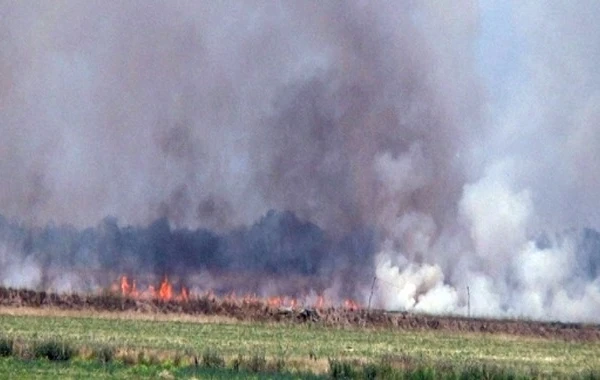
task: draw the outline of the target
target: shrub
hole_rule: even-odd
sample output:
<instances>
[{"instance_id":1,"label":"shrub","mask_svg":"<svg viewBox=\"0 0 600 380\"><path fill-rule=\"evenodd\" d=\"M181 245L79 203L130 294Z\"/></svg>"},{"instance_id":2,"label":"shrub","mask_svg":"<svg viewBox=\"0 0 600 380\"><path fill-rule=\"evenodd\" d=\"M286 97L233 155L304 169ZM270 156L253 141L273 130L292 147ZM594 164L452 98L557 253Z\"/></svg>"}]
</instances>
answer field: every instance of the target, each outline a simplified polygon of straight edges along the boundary
<instances>
[{"instance_id":1,"label":"shrub","mask_svg":"<svg viewBox=\"0 0 600 380\"><path fill-rule=\"evenodd\" d=\"M139 351L137 357L137 364L147 364L145 352L142 350L143 351Z\"/></svg>"},{"instance_id":2,"label":"shrub","mask_svg":"<svg viewBox=\"0 0 600 380\"><path fill-rule=\"evenodd\" d=\"M52 361L67 361L71 359L75 354L75 349L65 342L61 342L56 340L49 340L47 341L39 342L35 344L34 349L34 356L37 358L46 358Z\"/></svg>"},{"instance_id":3,"label":"shrub","mask_svg":"<svg viewBox=\"0 0 600 380\"><path fill-rule=\"evenodd\" d=\"M100 347L96 347L93 351L93 356L99 361L104 364L112 362L115 356L115 349L112 347L106 346L102 346Z\"/></svg>"},{"instance_id":4,"label":"shrub","mask_svg":"<svg viewBox=\"0 0 600 380\"><path fill-rule=\"evenodd\" d=\"M147 363L147 364L152 365L159 365L161 364L161 360L159 356L155 353L151 353L148 358Z\"/></svg>"},{"instance_id":5,"label":"shrub","mask_svg":"<svg viewBox=\"0 0 600 380\"><path fill-rule=\"evenodd\" d=\"M357 375L353 365L347 361L342 361L333 359L329 359L329 374L331 378L336 379L353 379L357 377Z\"/></svg>"},{"instance_id":6,"label":"shrub","mask_svg":"<svg viewBox=\"0 0 600 380\"><path fill-rule=\"evenodd\" d=\"M28 345L22 342L18 343L20 344L14 344L13 342L13 356L16 356L22 359L26 359L27 360L34 358L34 351L32 345Z\"/></svg>"},{"instance_id":7,"label":"shrub","mask_svg":"<svg viewBox=\"0 0 600 380\"><path fill-rule=\"evenodd\" d=\"M270 366L273 371L277 373L279 373L283 372L286 368L286 360L282 357L278 357L272 365Z\"/></svg>"},{"instance_id":8,"label":"shrub","mask_svg":"<svg viewBox=\"0 0 600 380\"><path fill-rule=\"evenodd\" d=\"M183 358L182 354L180 352L176 352L174 357L173 358L173 365L177 367L178 367L181 365Z\"/></svg>"},{"instance_id":9,"label":"shrub","mask_svg":"<svg viewBox=\"0 0 600 380\"><path fill-rule=\"evenodd\" d=\"M379 371L377 365L371 363L364 366L363 367L363 378L369 380L374 380L378 378L378 375Z\"/></svg>"},{"instance_id":10,"label":"shrub","mask_svg":"<svg viewBox=\"0 0 600 380\"><path fill-rule=\"evenodd\" d=\"M132 352L126 352L122 354L121 359L124 365L133 365L137 364L137 360L135 356Z\"/></svg>"},{"instance_id":11,"label":"shrub","mask_svg":"<svg viewBox=\"0 0 600 380\"><path fill-rule=\"evenodd\" d=\"M472 364L462 369L460 373L460 380L479 379L483 378L486 379L508 379L506 380L515 379L519 376L510 369L504 368L499 367L491 365L482 365Z\"/></svg>"},{"instance_id":12,"label":"shrub","mask_svg":"<svg viewBox=\"0 0 600 380\"><path fill-rule=\"evenodd\" d=\"M598 372L594 370L588 370L579 375L581 379L590 380L595 380L600 379L600 372Z\"/></svg>"},{"instance_id":13,"label":"shrub","mask_svg":"<svg viewBox=\"0 0 600 380\"><path fill-rule=\"evenodd\" d=\"M8 338L4 337L0 338L0 357L4 357L11 356L13 353L13 340Z\"/></svg>"},{"instance_id":14,"label":"shrub","mask_svg":"<svg viewBox=\"0 0 600 380\"><path fill-rule=\"evenodd\" d=\"M239 371L242 369L245 362L244 356L242 354L238 354L238 357L232 360L232 369L235 371Z\"/></svg>"},{"instance_id":15,"label":"shrub","mask_svg":"<svg viewBox=\"0 0 600 380\"><path fill-rule=\"evenodd\" d=\"M422 366L413 370L409 373L407 377L408 379L423 380L434 380L440 377L439 373L436 376L436 372L434 368L426 366Z\"/></svg>"},{"instance_id":16,"label":"shrub","mask_svg":"<svg viewBox=\"0 0 600 380\"><path fill-rule=\"evenodd\" d=\"M266 367L267 362L264 354L259 354L257 353L252 356L249 360L247 364L248 368L249 371L257 373L259 372L263 372L265 371L267 366Z\"/></svg>"},{"instance_id":17,"label":"shrub","mask_svg":"<svg viewBox=\"0 0 600 380\"><path fill-rule=\"evenodd\" d=\"M219 354L211 349L208 349L203 352L202 359L202 365L207 368L223 368L225 365L225 361L223 357Z\"/></svg>"}]
</instances>

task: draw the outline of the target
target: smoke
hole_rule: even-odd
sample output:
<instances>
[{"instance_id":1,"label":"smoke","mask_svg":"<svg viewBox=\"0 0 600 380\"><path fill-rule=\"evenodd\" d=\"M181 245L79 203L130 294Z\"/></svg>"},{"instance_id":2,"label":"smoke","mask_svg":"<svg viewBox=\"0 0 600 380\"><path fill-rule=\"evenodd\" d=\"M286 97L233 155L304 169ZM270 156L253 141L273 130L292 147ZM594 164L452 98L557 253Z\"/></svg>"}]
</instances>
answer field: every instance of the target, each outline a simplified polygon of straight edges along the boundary
<instances>
[{"instance_id":1,"label":"smoke","mask_svg":"<svg viewBox=\"0 0 600 380\"><path fill-rule=\"evenodd\" d=\"M375 238L369 230L356 231L338 240L333 239L315 224L301 220L290 212L277 212L272 210L250 226L218 232L204 229L171 228L167 219L161 218L145 227L119 226L117 219L108 217L94 227L80 230L68 225L57 226L51 224L41 228L29 228L0 216L0 265L0 285L69 292L77 291L94 292L111 287L123 274L137 281L141 286L161 281L166 276L178 286L189 287L201 293L209 290L223 294L231 292L252 293L264 296L283 295L293 296L328 295L328 302L338 302L344 297L362 296L360 281L373 270L369 259L375 250Z\"/></svg>"},{"instance_id":2,"label":"smoke","mask_svg":"<svg viewBox=\"0 0 600 380\"><path fill-rule=\"evenodd\" d=\"M401 308L441 312L466 313L469 300L472 315L501 315L547 319L598 321L600 306L598 275L595 271L600 255L598 248L598 168L600 155L598 76L594 63L600 54L598 29L593 26L600 10L595 2L583 2L571 7L555 1L505 5L485 0L481 6L483 21L491 30L484 30L479 55L483 73L494 77L485 79L489 85L488 98L480 105L485 128L471 142L464 168L467 179L462 186L462 193L457 205L456 223L435 224L441 231L438 238L430 239L432 229L426 218L414 219L412 236L425 236L425 262L415 261L409 248L380 252L381 302ZM400 227L388 245L408 241L405 227Z\"/></svg>"},{"instance_id":3,"label":"smoke","mask_svg":"<svg viewBox=\"0 0 600 380\"><path fill-rule=\"evenodd\" d=\"M465 0L420 4L411 1L321 2L307 0L293 3L153 1L124 3L100 1L44 3L0 1L0 209L8 234L1 237L2 284L71 290L92 289L107 280L100 276L77 276L79 270L178 275L189 278L204 272L202 283L216 285L219 271L247 271L269 275L251 287L272 291L290 274L316 278L313 290L368 299L372 277L376 277L374 304L379 307L446 313L465 313L469 300L472 314L522 316L551 319L596 320L600 310L598 274L600 216L600 129L600 78L595 67L600 54L600 33L595 25L600 8L593 0L565 5L559 2L533 1L522 4ZM68 273L58 280L52 273L62 270Z\"/></svg>"}]
</instances>

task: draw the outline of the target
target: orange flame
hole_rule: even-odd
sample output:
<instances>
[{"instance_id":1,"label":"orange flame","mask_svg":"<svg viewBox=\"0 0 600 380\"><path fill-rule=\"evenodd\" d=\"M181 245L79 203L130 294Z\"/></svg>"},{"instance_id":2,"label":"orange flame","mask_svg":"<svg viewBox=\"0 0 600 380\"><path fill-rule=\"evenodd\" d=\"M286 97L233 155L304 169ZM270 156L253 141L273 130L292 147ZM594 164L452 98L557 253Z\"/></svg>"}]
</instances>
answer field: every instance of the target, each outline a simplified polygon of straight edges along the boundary
<instances>
[{"instance_id":1,"label":"orange flame","mask_svg":"<svg viewBox=\"0 0 600 380\"><path fill-rule=\"evenodd\" d=\"M120 286L122 295L128 295L129 293L129 286L128 281L126 276L122 276L121 278L121 282Z\"/></svg>"},{"instance_id":2,"label":"orange flame","mask_svg":"<svg viewBox=\"0 0 600 380\"><path fill-rule=\"evenodd\" d=\"M246 305L257 305L261 303L256 294L246 294L242 299L242 303Z\"/></svg>"},{"instance_id":3,"label":"orange flame","mask_svg":"<svg viewBox=\"0 0 600 380\"><path fill-rule=\"evenodd\" d=\"M164 278L157 291L153 285L148 285L147 290L141 293L137 290L136 282L134 279L131 283L126 276L122 276L120 282L121 295L132 298L151 298L166 301L174 299L181 301L189 301L189 290L182 286L179 296L174 297L173 289L173 285L169 282L167 277Z\"/></svg>"},{"instance_id":4,"label":"orange flame","mask_svg":"<svg viewBox=\"0 0 600 380\"><path fill-rule=\"evenodd\" d=\"M179 293L175 293L173 285L165 276L157 288L150 283L145 291L138 291L135 279L131 281L124 274L120 279L120 284L115 283L111 287L112 291L118 292L119 287L122 296L138 299L154 299L164 301L173 301L186 302L190 300L190 290L184 286L181 286ZM272 308L278 308L283 307L295 309L301 307L310 305L309 301L303 297L299 297L304 301L299 301L296 297L292 297L279 295L263 298L256 297L256 294L246 294L240 298L236 297L235 291L231 291L222 298L224 301L236 304L253 305L266 305ZM332 307L336 304L328 301L321 293L312 303L312 307L318 309L322 309L326 307ZM351 299L347 299L338 306L351 311L356 311L361 309L359 303ZM206 291L206 297L213 300L217 298L212 290Z\"/></svg>"},{"instance_id":5,"label":"orange flame","mask_svg":"<svg viewBox=\"0 0 600 380\"><path fill-rule=\"evenodd\" d=\"M166 275L160 286L158 295L161 300L165 300L167 301L171 299L172 297L172 286L168 281Z\"/></svg>"},{"instance_id":6,"label":"orange flame","mask_svg":"<svg viewBox=\"0 0 600 380\"><path fill-rule=\"evenodd\" d=\"M267 299L267 304L272 307L280 307L282 303L282 301L281 297L277 296L272 296Z\"/></svg>"},{"instance_id":7,"label":"orange flame","mask_svg":"<svg viewBox=\"0 0 600 380\"><path fill-rule=\"evenodd\" d=\"M325 303L324 298L322 295L319 295L316 304L314 306L319 309L323 308Z\"/></svg>"},{"instance_id":8,"label":"orange flame","mask_svg":"<svg viewBox=\"0 0 600 380\"><path fill-rule=\"evenodd\" d=\"M350 299L348 299L344 301L344 307L349 310L354 311L356 311L360 309L360 308L359 304L355 301Z\"/></svg>"},{"instance_id":9,"label":"orange flame","mask_svg":"<svg viewBox=\"0 0 600 380\"><path fill-rule=\"evenodd\" d=\"M189 300L189 291L186 287L182 287L181 290L180 297L179 295L178 300L183 301L185 301L184 302Z\"/></svg>"}]
</instances>

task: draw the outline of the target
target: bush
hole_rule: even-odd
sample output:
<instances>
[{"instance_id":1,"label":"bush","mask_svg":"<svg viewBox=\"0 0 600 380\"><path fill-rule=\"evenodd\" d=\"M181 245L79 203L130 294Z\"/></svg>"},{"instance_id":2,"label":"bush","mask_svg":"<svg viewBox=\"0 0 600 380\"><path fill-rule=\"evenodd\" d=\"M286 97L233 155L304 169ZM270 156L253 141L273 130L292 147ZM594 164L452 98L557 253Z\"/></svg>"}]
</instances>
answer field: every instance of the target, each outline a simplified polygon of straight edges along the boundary
<instances>
[{"instance_id":1,"label":"bush","mask_svg":"<svg viewBox=\"0 0 600 380\"><path fill-rule=\"evenodd\" d=\"M462 369L460 373L460 380L481 379L481 378L488 379L516 379L519 377L511 369L503 368L495 366L489 365L484 365L472 364Z\"/></svg>"},{"instance_id":2,"label":"bush","mask_svg":"<svg viewBox=\"0 0 600 380\"><path fill-rule=\"evenodd\" d=\"M135 355L131 352L126 352L121 355L121 359L124 365L134 365L138 363L138 362Z\"/></svg>"},{"instance_id":3,"label":"bush","mask_svg":"<svg viewBox=\"0 0 600 380\"><path fill-rule=\"evenodd\" d=\"M137 364L148 364L146 360L146 355L144 351L139 351L137 355Z\"/></svg>"},{"instance_id":4,"label":"bush","mask_svg":"<svg viewBox=\"0 0 600 380\"><path fill-rule=\"evenodd\" d=\"M181 365L183 358L182 354L180 352L176 352L174 357L173 358L173 365L177 367L178 367Z\"/></svg>"},{"instance_id":5,"label":"bush","mask_svg":"<svg viewBox=\"0 0 600 380\"><path fill-rule=\"evenodd\" d=\"M436 374L436 372L434 368L430 367L422 366L424 367L417 368L410 372L407 377L408 379L423 380L434 380L440 378L441 376L440 374Z\"/></svg>"},{"instance_id":6,"label":"bush","mask_svg":"<svg viewBox=\"0 0 600 380\"><path fill-rule=\"evenodd\" d=\"M329 359L329 374L331 378L336 379L353 379L358 377L353 365L347 361L342 361L333 359Z\"/></svg>"},{"instance_id":7,"label":"bush","mask_svg":"<svg viewBox=\"0 0 600 380\"><path fill-rule=\"evenodd\" d=\"M263 372L265 371L267 366L266 367L267 362L264 354L259 354L257 353L252 356L249 360L247 364L249 372L255 372L253 373Z\"/></svg>"},{"instance_id":8,"label":"bush","mask_svg":"<svg viewBox=\"0 0 600 380\"><path fill-rule=\"evenodd\" d=\"M61 342L56 340L50 340L42 342L36 343L34 347L34 356L37 358L46 358L52 361L67 361L71 359L75 354L75 349L65 342Z\"/></svg>"},{"instance_id":9,"label":"bush","mask_svg":"<svg viewBox=\"0 0 600 380\"><path fill-rule=\"evenodd\" d=\"M225 361L223 357L219 354L211 349L204 350L202 357L202 365L207 368L225 368Z\"/></svg>"},{"instance_id":10,"label":"bush","mask_svg":"<svg viewBox=\"0 0 600 380\"><path fill-rule=\"evenodd\" d=\"M238 354L238 356L232 360L231 365L232 370L239 372L240 371L245 371L254 373L269 372L281 373L285 371L286 367L286 358L280 357L272 361L268 361L265 357L264 353L258 353L248 358L244 357L242 354Z\"/></svg>"},{"instance_id":11,"label":"bush","mask_svg":"<svg viewBox=\"0 0 600 380\"><path fill-rule=\"evenodd\" d=\"M393 368L389 364L385 363L375 364L377 363L371 363L369 364L365 364L362 369L363 374L363 378L367 380L382 379L388 379L399 378L400 374L399 372L395 372Z\"/></svg>"},{"instance_id":12,"label":"bush","mask_svg":"<svg viewBox=\"0 0 600 380\"><path fill-rule=\"evenodd\" d=\"M13 340L8 338L4 337L0 338L0 357L7 357L12 355L13 353Z\"/></svg>"},{"instance_id":13,"label":"bush","mask_svg":"<svg viewBox=\"0 0 600 380\"><path fill-rule=\"evenodd\" d=\"M155 353L151 353L148 358L147 364L152 365L159 365L161 364L161 360L159 356Z\"/></svg>"},{"instance_id":14,"label":"bush","mask_svg":"<svg viewBox=\"0 0 600 380\"><path fill-rule=\"evenodd\" d=\"M112 362L115 356L115 350L113 347L105 346L101 346L103 347L98 347L93 350L93 356L99 361L104 364Z\"/></svg>"},{"instance_id":15,"label":"bush","mask_svg":"<svg viewBox=\"0 0 600 380\"><path fill-rule=\"evenodd\" d=\"M598 372L594 370L588 370L579 375L581 379L590 380L595 380L600 379L600 372Z\"/></svg>"},{"instance_id":16,"label":"bush","mask_svg":"<svg viewBox=\"0 0 600 380\"><path fill-rule=\"evenodd\" d=\"M372 364L366 364L363 368L363 378L369 380L374 380L378 378L381 378L381 376L378 376L379 370L377 365L370 363Z\"/></svg>"},{"instance_id":17,"label":"bush","mask_svg":"<svg viewBox=\"0 0 600 380\"><path fill-rule=\"evenodd\" d=\"M275 361L270 367L270 368L273 372L280 373L286 370L286 362L285 358L281 357L280 357L275 360Z\"/></svg>"}]
</instances>

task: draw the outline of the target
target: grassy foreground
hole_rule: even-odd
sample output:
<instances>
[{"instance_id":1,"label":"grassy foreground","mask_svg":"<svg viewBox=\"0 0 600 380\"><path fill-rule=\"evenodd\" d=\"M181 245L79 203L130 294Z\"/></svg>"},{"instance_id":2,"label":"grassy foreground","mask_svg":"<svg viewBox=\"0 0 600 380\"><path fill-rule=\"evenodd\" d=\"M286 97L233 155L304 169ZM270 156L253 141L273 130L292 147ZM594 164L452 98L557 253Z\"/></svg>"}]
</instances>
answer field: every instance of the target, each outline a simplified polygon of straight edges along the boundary
<instances>
[{"instance_id":1,"label":"grassy foreground","mask_svg":"<svg viewBox=\"0 0 600 380\"><path fill-rule=\"evenodd\" d=\"M92 378L263 378L267 375L289 378L307 377L311 374L335 377L352 376L366 378L376 373L381 377L401 378L402 373L421 371L421 378L438 378L443 375L472 373L475 379L475 368L494 368L496 372L508 374L504 378L512 376L554 378L592 377L600 375L600 342L573 342L527 337L473 333L379 329L327 328L318 325L238 323L232 320L172 315L107 313L103 314L0 308L0 338L11 342L13 353L0 359L0 377L73 378L87 377ZM40 359L38 353L43 342L54 342L72 349L72 359L67 361ZM373 367L383 365L389 369L384 376Z\"/></svg>"}]
</instances>

